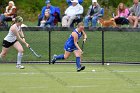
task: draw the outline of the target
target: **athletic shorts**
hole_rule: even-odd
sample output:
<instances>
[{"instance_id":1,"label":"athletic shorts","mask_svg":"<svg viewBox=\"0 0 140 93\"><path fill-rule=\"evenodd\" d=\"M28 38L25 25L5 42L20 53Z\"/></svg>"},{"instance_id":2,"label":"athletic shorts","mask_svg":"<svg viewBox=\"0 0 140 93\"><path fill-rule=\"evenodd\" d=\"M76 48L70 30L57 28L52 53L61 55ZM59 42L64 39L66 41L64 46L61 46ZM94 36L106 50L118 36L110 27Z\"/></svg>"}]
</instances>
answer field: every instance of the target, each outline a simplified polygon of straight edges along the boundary
<instances>
[{"instance_id":1,"label":"athletic shorts","mask_svg":"<svg viewBox=\"0 0 140 93\"><path fill-rule=\"evenodd\" d=\"M13 44L14 46L14 43L18 40L16 40L13 42L9 42L5 40L3 40L3 42L2 46L6 48L8 48L12 46Z\"/></svg>"},{"instance_id":2,"label":"athletic shorts","mask_svg":"<svg viewBox=\"0 0 140 93\"><path fill-rule=\"evenodd\" d=\"M65 44L64 49L65 51L72 52L75 50L79 50L75 47L66 45Z\"/></svg>"}]
</instances>

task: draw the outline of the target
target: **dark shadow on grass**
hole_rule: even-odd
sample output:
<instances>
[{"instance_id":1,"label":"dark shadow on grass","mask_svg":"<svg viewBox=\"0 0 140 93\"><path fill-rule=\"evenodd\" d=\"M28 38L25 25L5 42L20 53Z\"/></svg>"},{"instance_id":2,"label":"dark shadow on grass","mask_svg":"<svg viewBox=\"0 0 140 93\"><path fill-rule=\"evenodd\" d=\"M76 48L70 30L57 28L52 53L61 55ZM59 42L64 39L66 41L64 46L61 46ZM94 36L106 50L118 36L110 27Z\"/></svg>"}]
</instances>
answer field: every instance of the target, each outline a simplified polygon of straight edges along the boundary
<instances>
[{"instance_id":1,"label":"dark shadow on grass","mask_svg":"<svg viewBox=\"0 0 140 93\"><path fill-rule=\"evenodd\" d=\"M115 72L110 68L106 66L103 66L105 69L114 75L122 80L127 82L128 83L133 86L137 86L139 84L137 82L133 80L128 77L127 77L124 75L117 72Z\"/></svg>"},{"instance_id":2,"label":"dark shadow on grass","mask_svg":"<svg viewBox=\"0 0 140 93\"><path fill-rule=\"evenodd\" d=\"M68 83L64 81L60 78L55 76L49 72L44 71L37 67L38 66L32 65L31 64L32 67L41 73L42 73L47 77L48 77L53 80L57 82L58 83L63 86L67 86L68 84Z\"/></svg>"}]
</instances>

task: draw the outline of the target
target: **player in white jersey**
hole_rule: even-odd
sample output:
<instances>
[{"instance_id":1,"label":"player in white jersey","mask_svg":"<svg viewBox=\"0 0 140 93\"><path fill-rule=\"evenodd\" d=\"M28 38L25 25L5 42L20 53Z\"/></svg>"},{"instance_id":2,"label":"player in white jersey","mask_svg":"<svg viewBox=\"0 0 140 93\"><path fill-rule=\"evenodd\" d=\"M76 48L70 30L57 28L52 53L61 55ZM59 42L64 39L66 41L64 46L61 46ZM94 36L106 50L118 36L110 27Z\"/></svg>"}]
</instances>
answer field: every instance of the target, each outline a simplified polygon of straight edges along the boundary
<instances>
[{"instance_id":1,"label":"player in white jersey","mask_svg":"<svg viewBox=\"0 0 140 93\"><path fill-rule=\"evenodd\" d=\"M6 55L10 47L12 46L18 51L17 60L17 66L15 67L22 69L24 69L24 66L21 65L21 60L23 55L23 51L24 51L22 46L19 42L19 41L26 45L26 47L29 47L29 45L30 44L26 43L23 32L22 33L21 25L23 21L23 18L19 16L18 15L15 19L15 23L10 27L8 35L4 38L2 46L3 46L2 51L0 54L0 58L3 59Z\"/></svg>"}]
</instances>

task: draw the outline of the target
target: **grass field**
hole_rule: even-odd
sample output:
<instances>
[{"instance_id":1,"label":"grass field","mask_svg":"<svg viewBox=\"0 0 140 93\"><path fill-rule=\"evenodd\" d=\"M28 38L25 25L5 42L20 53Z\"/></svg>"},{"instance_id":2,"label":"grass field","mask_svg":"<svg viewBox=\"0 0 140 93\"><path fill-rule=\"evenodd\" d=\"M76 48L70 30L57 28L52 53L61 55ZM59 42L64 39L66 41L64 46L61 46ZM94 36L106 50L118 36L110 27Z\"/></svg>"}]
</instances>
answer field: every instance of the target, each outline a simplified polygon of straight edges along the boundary
<instances>
[{"instance_id":1,"label":"grass field","mask_svg":"<svg viewBox=\"0 0 140 93\"><path fill-rule=\"evenodd\" d=\"M140 62L140 42L139 44L140 38L140 33L138 32L105 32L105 61L130 62ZM32 54L28 49L24 47L25 51L24 54L23 61L48 61L49 59L48 53L49 49L49 45L48 38L49 36L47 31L43 31L27 32L25 30L24 34L25 33L26 40L34 50L38 53L42 55L42 58L39 59L32 55ZM101 59L101 32L94 31L96 32L87 32L87 34L88 38L84 48L84 53L82 59L85 61L93 61L97 62L98 60L100 63ZM61 54L64 52L63 47L65 42L69 36L71 32L72 31L62 31L64 32L58 31L53 31L51 34L51 47L52 51L51 54ZM9 52L9 53L6 58L7 61L15 61L17 53L16 52L13 48ZM2 32L1 30L0 34L0 38L1 42L8 32ZM75 59L73 55L66 61L74 61ZM81 47L81 41L80 39L79 44Z\"/></svg>"},{"instance_id":2,"label":"grass field","mask_svg":"<svg viewBox=\"0 0 140 93\"><path fill-rule=\"evenodd\" d=\"M105 66L89 64L85 64L86 68L86 70L81 72L76 72L75 68L75 64L57 64L53 65L41 64L24 64L26 68L21 70L22 69L17 69L15 68L15 64L0 64L0 93L140 93L140 69L139 65L108 65L110 66L105 65ZM97 71L93 72L92 71L93 69Z\"/></svg>"}]
</instances>

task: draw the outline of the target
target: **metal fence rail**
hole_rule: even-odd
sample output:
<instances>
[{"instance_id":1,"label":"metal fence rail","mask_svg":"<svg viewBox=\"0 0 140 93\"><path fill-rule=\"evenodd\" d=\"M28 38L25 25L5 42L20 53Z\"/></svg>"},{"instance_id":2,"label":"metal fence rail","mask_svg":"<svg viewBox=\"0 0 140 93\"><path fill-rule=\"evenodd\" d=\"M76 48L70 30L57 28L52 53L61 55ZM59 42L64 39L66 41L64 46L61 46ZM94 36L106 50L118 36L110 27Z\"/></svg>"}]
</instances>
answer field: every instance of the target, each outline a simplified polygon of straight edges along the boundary
<instances>
[{"instance_id":1,"label":"metal fence rail","mask_svg":"<svg viewBox=\"0 0 140 93\"><path fill-rule=\"evenodd\" d=\"M122 28L118 27L115 28L111 27L85 27L85 30L88 31L118 31L133 32L139 32L140 30L140 28L125 27L120 27ZM23 27L23 31L70 31L74 28L60 27L50 27L52 28L48 27L44 27L46 28L40 27ZM0 27L0 31L8 31L8 28L2 27Z\"/></svg>"}]
</instances>

